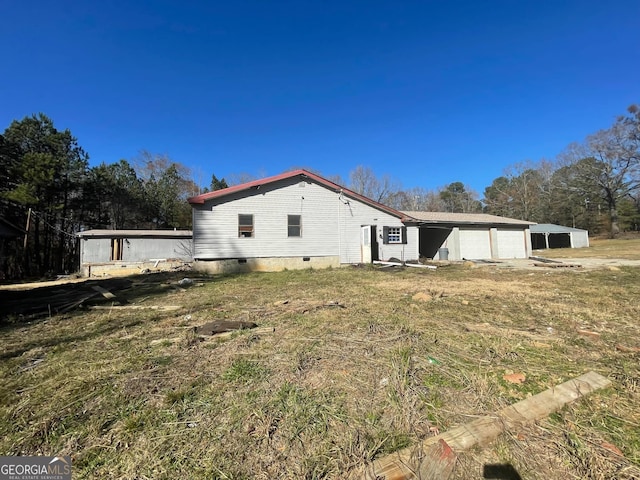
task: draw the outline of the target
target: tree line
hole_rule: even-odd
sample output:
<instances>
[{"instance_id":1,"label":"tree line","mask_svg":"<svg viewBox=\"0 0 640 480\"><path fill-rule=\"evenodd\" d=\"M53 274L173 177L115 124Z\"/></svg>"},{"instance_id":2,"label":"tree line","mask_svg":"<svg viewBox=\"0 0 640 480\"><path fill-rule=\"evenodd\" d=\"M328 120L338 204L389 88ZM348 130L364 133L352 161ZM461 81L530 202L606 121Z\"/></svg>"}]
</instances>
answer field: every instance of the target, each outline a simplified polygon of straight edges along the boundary
<instances>
[{"instance_id":1,"label":"tree line","mask_svg":"<svg viewBox=\"0 0 640 480\"><path fill-rule=\"evenodd\" d=\"M0 274L9 279L73 272L77 269L79 243L75 234L86 229L191 229L191 210L186 199L191 196L245 182L257 178L247 173L232 174L225 180L212 175L210 184L204 187L194 181L192 173L186 166L164 155L143 151L134 159L89 166L89 157L69 130L58 130L45 114L37 114L13 121L0 136L0 217L24 231L24 236L15 241L4 241L0 253ZM510 166L484 190L483 197L460 181L433 189L418 187L406 189L389 175L379 176L368 166L358 166L350 172L349 180L316 172L371 199L403 211L439 211L465 213L486 213L543 223L553 223L587 229L592 233L607 232L615 236L619 230L640 230L640 107L633 105L611 127L589 136L583 142L570 145L555 161L522 162Z\"/></svg>"}]
</instances>

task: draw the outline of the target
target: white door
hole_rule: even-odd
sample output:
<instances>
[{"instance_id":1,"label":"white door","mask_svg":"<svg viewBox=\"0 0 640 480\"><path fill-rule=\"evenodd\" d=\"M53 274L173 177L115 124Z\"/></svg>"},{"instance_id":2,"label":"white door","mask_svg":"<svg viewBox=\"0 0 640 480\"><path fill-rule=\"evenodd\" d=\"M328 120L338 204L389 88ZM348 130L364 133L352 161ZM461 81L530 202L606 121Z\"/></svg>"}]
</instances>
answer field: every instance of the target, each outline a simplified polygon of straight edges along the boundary
<instances>
[{"instance_id":1,"label":"white door","mask_svg":"<svg viewBox=\"0 0 640 480\"><path fill-rule=\"evenodd\" d=\"M372 229L371 225L361 226L361 259L362 263L372 263L372 244L371 239L372 233Z\"/></svg>"}]
</instances>

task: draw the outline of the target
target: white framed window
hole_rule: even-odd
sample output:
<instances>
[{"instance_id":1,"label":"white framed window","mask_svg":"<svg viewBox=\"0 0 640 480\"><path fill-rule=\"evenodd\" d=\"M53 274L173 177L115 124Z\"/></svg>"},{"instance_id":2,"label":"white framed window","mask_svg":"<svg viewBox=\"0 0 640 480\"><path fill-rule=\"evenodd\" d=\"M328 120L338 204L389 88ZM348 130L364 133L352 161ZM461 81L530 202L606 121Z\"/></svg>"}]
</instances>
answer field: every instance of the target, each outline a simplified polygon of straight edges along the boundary
<instances>
[{"instance_id":1,"label":"white framed window","mask_svg":"<svg viewBox=\"0 0 640 480\"><path fill-rule=\"evenodd\" d=\"M288 215L287 227L288 231L288 237L301 237L301 215Z\"/></svg>"},{"instance_id":2,"label":"white framed window","mask_svg":"<svg viewBox=\"0 0 640 480\"><path fill-rule=\"evenodd\" d=\"M388 234L388 243L401 243L402 241L402 232L401 227L389 227Z\"/></svg>"},{"instance_id":3,"label":"white framed window","mask_svg":"<svg viewBox=\"0 0 640 480\"><path fill-rule=\"evenodd\" d=\"M383 229L383 244L407 244L406 226L394 227L385 226Z\"/></svg>"},{"instance_id":4,"label":"white framed window","mask_svg":"<svg viewBox=\"0 0 640 480\"><path fill-rule=\"evenodd\" d=\"M238 236L247 238L254 237L254 233L253 214L238 214Z\"/></svg>"}]
</instances>

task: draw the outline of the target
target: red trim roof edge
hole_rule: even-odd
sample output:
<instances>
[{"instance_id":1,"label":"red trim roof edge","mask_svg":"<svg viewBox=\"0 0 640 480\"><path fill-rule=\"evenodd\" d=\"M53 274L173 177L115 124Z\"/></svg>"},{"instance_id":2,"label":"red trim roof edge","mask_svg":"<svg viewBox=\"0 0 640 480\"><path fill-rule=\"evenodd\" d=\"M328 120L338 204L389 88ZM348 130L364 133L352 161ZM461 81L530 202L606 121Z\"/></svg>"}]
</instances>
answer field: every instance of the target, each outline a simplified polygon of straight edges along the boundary
<instances>
[{"instance_id":1,"label":"red trim roof edge","mask_svg":"<svg viewBox=\"0 0 640 480\"><path fill-rule=\"evenodd\" d=\"M347 196L360 201L380 210L384 211L403 220L411 218L401 212L341 186L318 175L303 169L298 169L292 171L226 188L188 198L188 202L193 205L203 204L208 200L225 196L230 194L247 190L256 187L299 176L307 177L337 192L341 192Z\"/></svg>"}]
</instances>

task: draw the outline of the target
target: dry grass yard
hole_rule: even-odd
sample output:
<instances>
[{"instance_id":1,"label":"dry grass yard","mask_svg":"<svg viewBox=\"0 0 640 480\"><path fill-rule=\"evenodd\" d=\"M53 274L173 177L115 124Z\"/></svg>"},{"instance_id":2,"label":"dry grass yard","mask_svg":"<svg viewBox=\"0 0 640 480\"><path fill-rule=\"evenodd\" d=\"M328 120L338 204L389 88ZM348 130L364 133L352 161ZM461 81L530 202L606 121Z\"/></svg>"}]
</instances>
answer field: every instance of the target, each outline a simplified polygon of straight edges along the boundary
<instances>
[{"instance_id":1,"label":"dry grass yard","mask_svg":"<svg viewBox=\"0 0 640 480\"><path fill-rule=\"evenodd\" d=\"M524 479L640 479L640 267L622 267L594 269L522 269L491 266L449 265L436 270L357 267L317 271L293 271L193 278L193 286L178 287L181 275L153 274L135 278L133 287L117 294L130 302L126 308L85 309L28 321L11 315L3 321L0 357L0 454L5 455L72 455L74 478L105 478L324 479L359 478L371 461L485 415L591 370L611 379L612 386L593 393L538 422L501 435L495 442L460 454L451 479L482 479L485 464L508 464ZM214 320L254 321L259 327L219 337L200 338L193 328ZM579 257L618 248L610 241L574 253ZM524 383L510 383L504 376L523 373ZM177 310L138 308L148 306L180 306ZM640 258L639 243L628 251Z\"/></svg>"}]
</instances>

